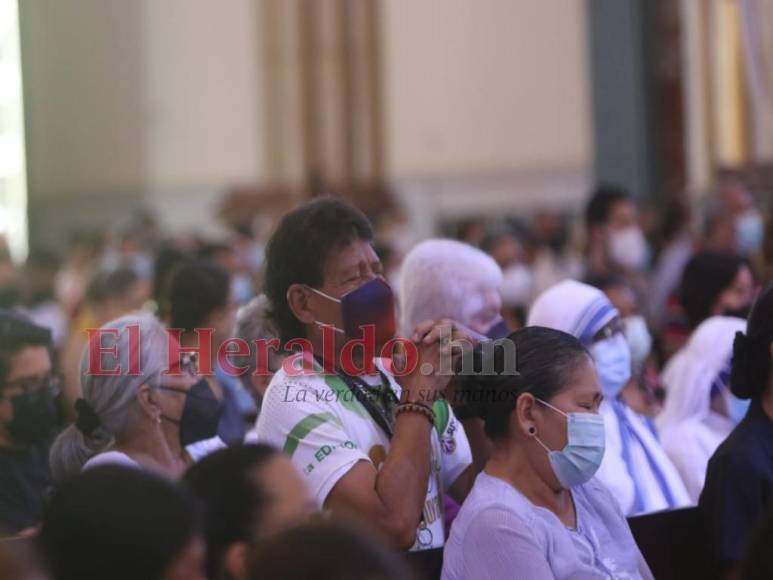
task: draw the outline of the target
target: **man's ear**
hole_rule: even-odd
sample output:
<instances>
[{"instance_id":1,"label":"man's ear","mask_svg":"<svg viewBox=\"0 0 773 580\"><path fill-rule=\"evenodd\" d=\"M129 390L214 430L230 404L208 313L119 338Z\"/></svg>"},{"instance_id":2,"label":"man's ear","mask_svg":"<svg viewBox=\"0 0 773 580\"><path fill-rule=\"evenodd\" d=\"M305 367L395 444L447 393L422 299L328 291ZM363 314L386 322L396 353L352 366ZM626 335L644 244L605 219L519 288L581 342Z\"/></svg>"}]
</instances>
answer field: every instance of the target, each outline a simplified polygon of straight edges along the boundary
<instances>
[{"instance_id":1,"label":"man's ear","mask_svg":"<svg viewBox=\"0 0 773 580\"><path fill-rule=\"evenodd\" d=\"M247 556L248 545L247 542L236 542L228 546L223 557L223 566L224 576L228 578L233 578L237 580L243 580L246 578Z\"/></svg>"},{"instance_id":2,"label":"man's ear","mask_svg":"<svg viewBox=\"0 0 773 580\"><path fill-rule=\"evenodd\" d=\"M309 292L305 286L301 284L293 284L288 288L287 295L287 299L288 305L296 318L301 322L305 324L312 324L316 318L315 314L310 310L311 306L309 302Z\"/></svg>"},{"instance_id":3,"label":"man's ear","mask_svg":"<svg viewBox=\"0 0 773 580\"><path fill-rule=\"evenodd\" d=\"M158 421L162 412L158 401L157 392L147 384L140 385L137 395L137 402L139 407L143 413L154 421Z\"/></svg>"}]
</instances>

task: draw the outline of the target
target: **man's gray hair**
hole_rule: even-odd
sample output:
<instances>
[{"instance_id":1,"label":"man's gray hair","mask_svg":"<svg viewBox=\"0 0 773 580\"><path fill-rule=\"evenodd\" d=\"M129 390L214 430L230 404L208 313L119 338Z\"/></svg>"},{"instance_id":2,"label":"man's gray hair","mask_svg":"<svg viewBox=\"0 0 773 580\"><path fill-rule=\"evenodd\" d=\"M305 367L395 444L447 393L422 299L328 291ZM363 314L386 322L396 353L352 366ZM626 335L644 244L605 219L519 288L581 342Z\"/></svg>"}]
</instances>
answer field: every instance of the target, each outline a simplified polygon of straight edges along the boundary
<instances>
[{"instance_id":1,"label":"man's gray hair","mask_svg":"<svg viewBox=\"0 0 773 580\"><path fill-rule=\"evenodd\" d=\"M257 351L256 340L276 340L277 348L267 348L268 364L271 369L276 369L281 364L282 354L278 347L279 341L279 333L269 316L270 302L266 294L260 294L238 310L234 330L234 337L244 340L249 346L250 352L249 357L238 357L233 355L229 356L235 366L245 366L249 368L249 375L257 370Z\"/></svg>"}]
</instances>

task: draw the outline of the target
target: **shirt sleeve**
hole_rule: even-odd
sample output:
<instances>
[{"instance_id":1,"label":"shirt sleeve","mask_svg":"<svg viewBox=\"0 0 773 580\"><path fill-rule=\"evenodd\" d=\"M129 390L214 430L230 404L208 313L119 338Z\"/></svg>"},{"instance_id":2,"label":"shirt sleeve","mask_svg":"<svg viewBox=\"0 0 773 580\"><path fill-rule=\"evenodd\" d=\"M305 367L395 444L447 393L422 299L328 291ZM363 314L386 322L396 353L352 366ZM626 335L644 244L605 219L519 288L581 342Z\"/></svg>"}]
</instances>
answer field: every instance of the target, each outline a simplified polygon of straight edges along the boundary
<instances>
[{"instance_id":1,"label":"shirt sleeve","mask_svg":"<svg viewBox=\"0 0 773 580\"><path fill-rule=\"evenodd\" d=\"M337 482L342 477L359 461L371 461L350 437L334 406L325 402L326 397L317 397L315 385L299 384L289 380L285 383L273 385L266 393L256 427L257 441L275 446L287 454L305 480L312 495L322 507L327 496ZM320 384L319 389L324 393L325 386Z\"/></svg>"},{"instance_id":2,"label":"shirt sleeve","mask_svg":"<svg viewBox=\"0 0 773 580\"><path fill-rule=\"evenodd\" d=\"M478 514L470 524L464 539L465 564L463 577L479 580L498 580L504 578L515 580L553 580L554 576L543 549L535 541L533 534L522 520L512 512L499 508L489 508Z\"/></svg>"},{"instance_id":3,"label":"shirt sleeve","mask_svg":"<svg viewBox=\"0 0 773 580\"><path fill-rule=\"evenodd\" d=\"M441 454L441 472L444 489L448 490L456 480L472 463L471 449L462 424L455 416L451 407L445 399L440 399L432 406L435 413L435 426L439 439Z\"/></svg>"}]
</instances>

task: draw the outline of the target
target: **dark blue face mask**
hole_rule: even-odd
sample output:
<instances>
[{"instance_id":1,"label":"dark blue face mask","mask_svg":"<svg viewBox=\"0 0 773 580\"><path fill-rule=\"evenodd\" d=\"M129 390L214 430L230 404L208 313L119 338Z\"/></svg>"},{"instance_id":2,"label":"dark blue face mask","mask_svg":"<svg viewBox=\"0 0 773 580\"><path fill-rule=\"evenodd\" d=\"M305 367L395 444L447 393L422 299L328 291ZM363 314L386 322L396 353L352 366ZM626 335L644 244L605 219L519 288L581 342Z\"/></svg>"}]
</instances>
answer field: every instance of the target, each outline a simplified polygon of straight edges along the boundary
<instances>
[{"instance_id":1,"label":"dark blue face mask","mask_svg":"<svg viewBox=\"0 0 773 580\"><path fill-rule=\"evenodd\" d=\"M363 327L370 326L374 327L374 334L377 345L383 345L395 336L396 328L394 298L392 290L388 283L381 277L376 277L346 293L341 299L330 296L317 288L307 287L313 292L327 299L340 304L343 329L332 328L350 339L359 339L363 337ZM320 326L333 326L323 322L315 321Z\"/></svg>"},{"instance_id":2,"label":"dark blue face mask","mask_svg":"<svg viewBox=\"0 0 773 580\"><path fill-rule=\"evenodd\" d=\"M209 439L217 435L219 422L223 411L222 404L215 396L211 389L207 380L203 377L187 390L181 388L161 386L161 389L182 393L186 396L182 414L179 420L161 414L162 419L169 421L178 425L180 442L183 447L204 440Z\"/></svg>"}]
</instances>

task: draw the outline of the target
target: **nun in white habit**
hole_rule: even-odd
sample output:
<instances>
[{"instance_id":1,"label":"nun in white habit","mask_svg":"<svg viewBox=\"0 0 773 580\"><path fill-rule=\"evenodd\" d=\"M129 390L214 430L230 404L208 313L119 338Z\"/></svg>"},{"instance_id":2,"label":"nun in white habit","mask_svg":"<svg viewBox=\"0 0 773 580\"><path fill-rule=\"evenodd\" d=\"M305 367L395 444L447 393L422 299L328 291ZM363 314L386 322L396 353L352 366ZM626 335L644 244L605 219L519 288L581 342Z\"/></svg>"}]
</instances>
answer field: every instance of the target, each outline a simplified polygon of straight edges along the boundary
<instances>
[{"instance_id":1,"label":"nun in white habit","mask_svg":"<svg viewBox=\"0 0 773 580\"><path fill-rule=\"evenodd\" d=\"M684 506L690 504L690 498L679 474L661 446L651 423L631 409L620 396L631 375L631 358L619 314L602 291L574 280L566 280L544 291L534 303L528 317L528 325L554 328L574 335L586 346L593 357L605 399L599 411L605 420L606 449L603 461L596 477L604 483L620 503L621 508L627 516Z\"/></svg>"},{"instance_id":2,"label":"nun in white habit","mask_svg":"<svg viewBox=\"0 0 773 580\"><path fill-rule=\"evenodd\" d=\"M703 488L708 461L716 449L730 433L742 417L745 405L731 394L728 387L730 374L733 342L736 332L744 332L747 323L741 318L716 316L708 319L695 329L686 345L671 358L662 375L662 380L667 392L664 408L656 420L663 447L684 480L692 502L696 504Z\"/></svg>"}]
</instances>

